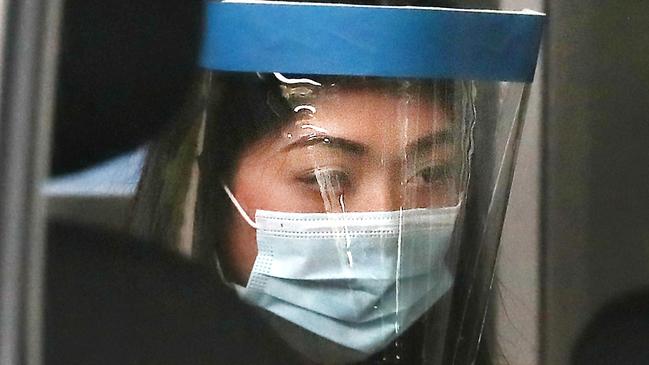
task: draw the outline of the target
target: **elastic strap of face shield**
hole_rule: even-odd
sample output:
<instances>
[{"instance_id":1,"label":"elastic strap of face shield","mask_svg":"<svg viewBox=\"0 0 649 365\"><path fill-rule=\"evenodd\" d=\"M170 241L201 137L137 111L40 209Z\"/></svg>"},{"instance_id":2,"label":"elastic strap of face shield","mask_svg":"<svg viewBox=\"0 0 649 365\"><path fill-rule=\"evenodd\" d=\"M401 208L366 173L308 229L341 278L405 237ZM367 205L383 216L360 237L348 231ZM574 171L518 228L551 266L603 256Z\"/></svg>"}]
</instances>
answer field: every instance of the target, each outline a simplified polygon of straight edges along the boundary
<instances>
[{"instance_id":1,"label":"elastic strap of face shield","mask_svg":"<svg viewBox=\"0 0 649 365\"><path fill-rule=\"evenodd\" d=\"M257 228L258 230L258 225L250 218L241 205L229 188L226 184L222 184L223 188L230 200L241 216L250 226L256 230Z\"/></svg>"}]
</instances>

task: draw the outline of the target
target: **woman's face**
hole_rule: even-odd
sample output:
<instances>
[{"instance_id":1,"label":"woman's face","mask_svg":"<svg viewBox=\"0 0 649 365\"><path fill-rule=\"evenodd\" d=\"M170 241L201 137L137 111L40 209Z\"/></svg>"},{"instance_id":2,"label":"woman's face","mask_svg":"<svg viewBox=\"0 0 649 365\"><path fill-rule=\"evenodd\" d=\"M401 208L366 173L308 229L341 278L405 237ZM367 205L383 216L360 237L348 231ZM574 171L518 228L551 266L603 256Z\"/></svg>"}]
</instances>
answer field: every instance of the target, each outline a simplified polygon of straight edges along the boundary
<instances>
[{"instance_id":1,"label":"woman's face","mask_svg":"<svg viewBox=\"0 0 649 365\"><path fill-rule=\"evenodd\" d=\"M342 88L322 92L306 106L298 106L294 119L281 132L264 138L246 148L239 160L230 187L233 193L248 215L254 219L257 209L287 212L391 211L412 208L449 206L457 204L457 151L450 112L431 97L432 93L402 92L367 87L363 88ZM229 277L241 285L246 284L257 254L256 233L233 208L228 241L223 248Z\"/></svg>"}]
</instances>

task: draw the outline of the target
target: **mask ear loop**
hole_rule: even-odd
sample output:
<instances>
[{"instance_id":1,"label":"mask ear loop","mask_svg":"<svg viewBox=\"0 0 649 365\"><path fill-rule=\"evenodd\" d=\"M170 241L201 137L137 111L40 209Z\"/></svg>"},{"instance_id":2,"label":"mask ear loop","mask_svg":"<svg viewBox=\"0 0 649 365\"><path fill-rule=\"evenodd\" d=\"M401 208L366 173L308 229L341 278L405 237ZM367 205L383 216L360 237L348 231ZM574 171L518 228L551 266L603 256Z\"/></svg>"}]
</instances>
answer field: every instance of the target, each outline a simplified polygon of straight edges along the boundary
<instances>
[{"instance_id":1,"label":"mask ear loop","mask_svg":"<svg viewBox=\"0 0 649 365\"><path fill-rule=\"evenodd\" d=\"M257 229L257 225L247 214L226 184L222 184L224 190L242 218L249 224L252 228ZM213 257L217 272L221 279L224 284L228 287L236 290L237 285L228 280L219 259L218 255L215 251Z\"/></svg>"},{"instance_id":2,"label":"mask ear loop","mask_svg":"<svg viewBox=\"0 0 649 365\"><path fill-rule=\"evenodd\" d=\"M233 204L241 216L252 228L257 229L258 229L258 225L251 219L242 207L231 191L227 185L223 184L223 188L226 193Z\"/></svg>"}]
</instances>

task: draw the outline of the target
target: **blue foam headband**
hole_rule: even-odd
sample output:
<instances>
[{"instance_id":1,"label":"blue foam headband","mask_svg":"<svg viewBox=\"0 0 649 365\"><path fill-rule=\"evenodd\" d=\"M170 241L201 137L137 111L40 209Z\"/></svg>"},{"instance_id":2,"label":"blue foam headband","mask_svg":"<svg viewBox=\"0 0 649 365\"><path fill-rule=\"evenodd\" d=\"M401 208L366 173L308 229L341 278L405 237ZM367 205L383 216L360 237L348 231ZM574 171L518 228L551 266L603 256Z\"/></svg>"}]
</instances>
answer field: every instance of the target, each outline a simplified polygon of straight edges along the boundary
<instances>
[{"instance_id":1,"label":"blue foam headband","mask_svg":"<svg viewBox=\"0 0 649 365\"><path fill-rule=\"evenodd\" d=\"M309 74L422 78L439 78L520 81L533 81L544 16L540 13L477 11L451 9L377 6L361 6L276 2L206 2L206 21L200 65L210 70L249 72L280 72L290 74Z\"/></svg>"}]
</instances>

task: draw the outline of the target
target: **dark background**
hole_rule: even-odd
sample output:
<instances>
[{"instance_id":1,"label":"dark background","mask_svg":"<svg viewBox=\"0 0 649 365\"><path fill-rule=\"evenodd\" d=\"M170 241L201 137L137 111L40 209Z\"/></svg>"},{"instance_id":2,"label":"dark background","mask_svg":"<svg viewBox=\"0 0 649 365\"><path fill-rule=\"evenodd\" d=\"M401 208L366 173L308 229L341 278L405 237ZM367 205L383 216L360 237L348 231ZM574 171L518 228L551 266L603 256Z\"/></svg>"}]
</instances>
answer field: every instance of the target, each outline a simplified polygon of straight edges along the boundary
<instances>
[{"instance_id":1,"label":"dark background","mask_svg":"<svg viewBox=\"0 0 649 365\"><path fill-rule=\"evenodd\" d=\"M83 167L134 147L154 135L178 113L191 87L199 48L202 23L202 2L198 0L66 0L64 4L64 14L61 44L52 164L53 174L62 173Z\"/></svg>"}]
</instances>

